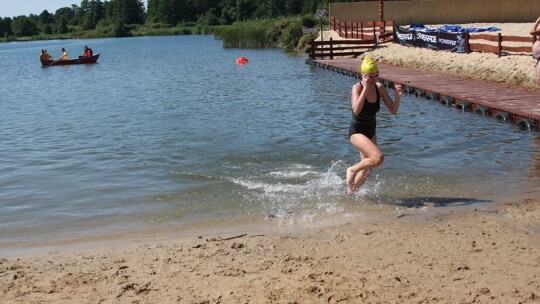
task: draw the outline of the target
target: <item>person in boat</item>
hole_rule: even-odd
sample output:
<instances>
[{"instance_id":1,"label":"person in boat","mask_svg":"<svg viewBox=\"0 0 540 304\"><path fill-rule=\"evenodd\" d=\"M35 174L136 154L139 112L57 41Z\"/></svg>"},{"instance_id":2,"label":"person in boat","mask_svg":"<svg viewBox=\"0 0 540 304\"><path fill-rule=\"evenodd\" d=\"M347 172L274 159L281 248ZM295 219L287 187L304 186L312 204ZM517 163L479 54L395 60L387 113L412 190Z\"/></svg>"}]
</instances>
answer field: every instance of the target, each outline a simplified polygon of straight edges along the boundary
<instances>
[{"instance_id":1,"label":"person in boat","mask_svg":"<svg viewBox=\"0 0 540 304\"><path fill-rule=\"evenodd\" d=\"M69 53L64 49L66 48L62 48L62 54L59 59L59 60L63 61L65 60L69 60Z\"/></svg>"},{"instance_id":2,"label":"person in boat","mask_svg":"<svg viewBox=\"0 0 540 304\"><path fill-rule=\"evenodd\" d=\"M42 49L40 55L40 61L46 61L47 59L46 54L45 56L45 51L46 50Z\"/></svg>"},{"instance_id":3,"label":"person in boat","mask_svg":"<svg viewBox=\"0 0 540 304\"><path fill-rule=\"evenodd\" d=\"M41 50L40 59L42 61L47 61L52 60L52 58L48 53L46 49L42 49L44 50Z\"/></svg>"},{"instance_id":4,"label":"person in boat","mask_svg":"<svg viewBox=\"0 0 540 304\"><path fill-rule=\"evenodd\" d=\"M88 48L88 46L85 46L83 54L83 57L91 57L93 56L93 52L91 48Z\"/></svg>"},{"instance_id":5,"label":"person in boat","mask_svg":"<svg viewBox=\"0 0 540 304\"><path fill-rule=\"evenodd\" d=\"M47 50L45 48L44 53L44 58L47 58L44 60L53 60L53 57L49 55Z\"/></svg>"},{"instance_id":6,"label":"person in boat","mask_svg":"<svg viewBox=\"0 0 540 304\"><path fill-rule=\"evenodd\" d=\"M376 130L376 114L380 108L380 103L381 99L392 114L397 114L400 103L400 98L403 92L401 84L395 84L395 95L394 100L390 97L384 85L378 81L379 70L375 61L371 58L364 58L360 67L362 80L352 86L351 100L352 118L349 130L349 139L352 145L359 150L360 157L360 161L347 169L346 174L348 193L356 192L365 182L371 173L373 169L379 166L383 163L384 157L377 145Z\"/></svg>"},{"instance_id":7,"label":"person in boat","mask_svg":"<svg viewBox=\"0 0 540 304\"><path fill-rule=\"evenodd\" d=\"M539 85L540 85L540 30L538 27L540 24L540 16L533 25L530 32L534 39L535 40L532 47L532 53L533 57L536 61L536 79Z\"/></svg>"}]
</instances>

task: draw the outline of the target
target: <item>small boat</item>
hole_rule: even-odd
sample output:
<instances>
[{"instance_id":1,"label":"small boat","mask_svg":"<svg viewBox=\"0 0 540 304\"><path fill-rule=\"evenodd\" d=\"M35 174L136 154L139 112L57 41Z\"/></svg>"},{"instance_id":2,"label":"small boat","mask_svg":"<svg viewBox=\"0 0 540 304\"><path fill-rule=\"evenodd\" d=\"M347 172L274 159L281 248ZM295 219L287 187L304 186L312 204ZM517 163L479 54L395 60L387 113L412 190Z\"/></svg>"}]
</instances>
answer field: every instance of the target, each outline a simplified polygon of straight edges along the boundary
<instances>
[{"instance_id":1,"label":"small boat","mask_svg":"<svg viewBox=\"0 0 540 304\"><path fill-rule=\"evenodd\" d=\"M64 65L81 64L85 64L96 63L100 55L99 53L96 54L90 57L82 57L82 56L76 59L64 60L45 60L41 61L42 65L42 66L46 67L49 66Z\"/></svg>"}]
</instances>

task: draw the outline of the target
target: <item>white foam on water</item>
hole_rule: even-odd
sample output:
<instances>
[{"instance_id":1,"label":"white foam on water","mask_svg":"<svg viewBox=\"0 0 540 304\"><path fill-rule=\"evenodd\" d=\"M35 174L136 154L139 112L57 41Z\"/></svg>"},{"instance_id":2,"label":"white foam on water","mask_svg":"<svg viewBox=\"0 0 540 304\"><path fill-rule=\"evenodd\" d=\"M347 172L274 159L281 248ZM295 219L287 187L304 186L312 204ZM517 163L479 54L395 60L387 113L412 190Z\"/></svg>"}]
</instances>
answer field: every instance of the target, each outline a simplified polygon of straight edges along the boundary
<instances>
[{"instance_id":1,"label":"white foam on water","mask_svg":"<svg viewBox=\"0 0 540 304\"><path fill-rule=\"evenodd\" d=\"M321 174L318 172L313 170L313 166L309 165L301 164L294 164L281 171L274 171L269 173L270 176L281 178L295 178L316 177Z\"/></svg>"},{"instance_id":2,"label":"white foam on water","mask_svg":"<svg viewBox=\"0 0 540 304\"><path fill-rule=\"evenodd\" d=\"M349 218L356 215L346 209L343 202L347 199L346 192L346 182L342 177L345 171L344 162L335 160L325 172L319 172L311 166L300 164L296 164L265 174L248 178L232 178L232 182L250 191L253 198L251 203L259 205L268 218L277 219L280 224L288 225L298 223L308 224L317 223L329 216L334 217Z\"/></svg>"}]
</instances>

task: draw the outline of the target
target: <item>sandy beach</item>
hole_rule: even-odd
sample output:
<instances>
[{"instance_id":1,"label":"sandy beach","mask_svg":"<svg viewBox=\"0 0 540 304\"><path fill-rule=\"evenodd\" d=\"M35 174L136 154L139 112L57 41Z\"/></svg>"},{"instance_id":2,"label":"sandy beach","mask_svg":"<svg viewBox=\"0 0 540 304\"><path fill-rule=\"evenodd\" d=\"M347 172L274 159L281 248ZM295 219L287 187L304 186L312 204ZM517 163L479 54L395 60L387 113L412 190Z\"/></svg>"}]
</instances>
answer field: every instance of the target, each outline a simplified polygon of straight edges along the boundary
<instances>
[{"instance_id":1,"label":"sandy beach","mask_svg":"<svg viewBox=\"0 0 540 304\"><path fill-rule=\"evenodd\" d=\"M392 43L387 43L374 50L366 52L364 56L370 56L379 62L423 70L428 70L457 75L468 78L489 80L503 84L520 86L529 89L540 89L539 85L535 81L535 62L531 54L509 53L505 54L499 58L496 54L474 52L467 54L461 54L442 51L435 51L423 48L408 47ZM513 36L530 37L529 33L532 23L505 23L501 24L485 23L463 24L463 27L487 28L493 26L501 29L500 33L504 36ZM323 35L324 39L342 39L333 31L325 31ZM429 25L437 28L443 25ZM484 41L481 43L492 44L491 42ZM511 43L507 45L517 45Z\"/></svg>"},{"instance_id":2,"label":"sandy beach","mask_svg":"<svg viewBox=\"0 0 540 304\"><path fill-rule=\"evenodd\" d=\"M540 189L532 189L520 198L460 207L429 205L422 207L391 210L376 218L352 221L324 227L281 227L276 223L220 229L199 229L178 233L134 235L116 240L83 242L41 250L29 250L24 254L0 257L0 303L325 303L540 303ZM389 44L367 54L381 62L457 74L467 77L489 79L506 84L534 88L534 63L532 57L524 55L512 55L499 58L493 54L457 54L432 51ZM530 24L488 24L502 28L502 34L526 36Z\"/></svg>"},{"instance_id":3,"label":"sandy beach","mask_svg":"<svg viewBox=\"0 0 540 304\"><path fill-rule=\"evenodd\" d=\"M81 250L57 250L33 256L0 260L0 297L3 303L539 303L540 296L540 200L526 199L518 203L506 202L497 207L443 208L429 212L411 209L376 221L353 222L334 227L283 233L252 231L227 232L203 235L197 234L182 239L172 238Z\"/></svg>"}]
</instances>

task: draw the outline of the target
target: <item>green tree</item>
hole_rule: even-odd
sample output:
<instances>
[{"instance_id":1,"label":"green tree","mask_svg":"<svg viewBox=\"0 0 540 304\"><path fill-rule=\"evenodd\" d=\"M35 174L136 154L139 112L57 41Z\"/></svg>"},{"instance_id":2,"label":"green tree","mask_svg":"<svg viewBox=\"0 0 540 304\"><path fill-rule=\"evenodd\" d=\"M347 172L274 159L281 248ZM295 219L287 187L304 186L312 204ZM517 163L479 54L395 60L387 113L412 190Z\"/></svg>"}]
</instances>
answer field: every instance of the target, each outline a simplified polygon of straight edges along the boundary
<instances>
[{"instance_id":1,"label":"green tree","mask_svg":"<svg viewBox=\"0 0 540 304\"><path fill-rule=\"evenodd\" d=\"M318 7L318 5L319 1L309 0L303 0L302 7L302 14L304 14L315 13Z\"/></svg>"},{"instance_id":2,"label":"green tree","mask_svg":"<svg viewBox=\"0 0 540 304\"><path fill-rule=\"evenodd\" d=\"M50 24L54 23L54 15L50 13L46 10L44 10L39 16L39 20L41 24L46 25L46 24Z\"/></svg>"},{"instance_id":3,"label":"green tree","mask_svg":"<svg viewBox=\"0 0 540 304\"><path fill-rule=\"evenodd\" d=\"M13 19L12 26L11 25L12 29L14 35L18 37L29 36L35 35L38 34L38 28L36 23L32 21L29 17L25 16L18 16Z\"/></svg>"},{"instance_id":4,"label":"green tree","mask_svg":"<svg viewBox=\"0 0 540 304\"><path fill-rule=\"evenodd\" d=\"M124 37L128 36L128 31L125 24L122 20L119 19L115 22L114 27L114 36L117 37Z\"/></svg>"},{"instance_id":5,"label":"green tree","mask_svg":"<svg viewBox=\"0 0 540 304\"><path fill-rule=\"evenodd\" d=\"M204 13L205 14L200 15L197 21L200 24L215 25L219 25L219 19L217 15L217 9L215 8L211 8Z\"/></svg>"},{"instance_id":6,"label":"green tree","mask_svg":"<svg viewBox=\"0 0 540 304\"><path fill-rule=\"evenodd\" d=\"M147 11L146 9L147 16L147 21L155 22L154 21L153 19L156 14L158 6L158 0L148 0L147 5Z\"/></svg>"},{"instance_id":7,"label":"green tree","mask_svg":"<svg viewBox=\"0 0 540 304\"><path fill-rule=\"evenodd\" d=\"M303 5L302 1L294 0L286 0L284 4L285 8L285 13L288 15L296 15L301 14L302 10L302 5Z\"/></svg>"},{"instance_id":8,"label":"green tree","mask_svg":"<svg viewBox=\"0 0 540 304\"><path fill-rule=\"evenodd\" d=\"M232 24L236 19L238 14L237 10L236 1L234 0L226 0L221 2L222 6L221 13L221 23L224 24Z\"/></svg>"},{"instance_id":9,"label":"green tree","mask_svg":"<svg viewBox=\"0 0 540 304\"><path fill-rule=\"evenodd\" d=\"M42 26L42 33L49 35L53 33L51 24L46 24Z\"/></svg>"},{"instance_id":10,"label":"green tree","mask_svg":"<svg viewBox=\"0 0 540 304\"><path fill-rule=\"evenodd\" d=\"M64 34L68 32L68 20L66 16L61 16L57 22L57 33L62 34Z\"/></svg>"},{"instance_id":11,"label":"green tree","mask_svg":"<svg viewBox=\"0 0 540 304\"><path fill-rule=\"evenodd\" d=\"M1 18L0 16L0 37L2 37L6 38L12 35L13 35L12 26L12 19L8 17L4 18Z\"/></svg>"},{"instance_id":12,"label":"green tree","mask_svg":"<svg viewBox=\"0 0 540 304\"><path fill-rule=\"evenodd\" d=\"M105 18L109 24L112 24L114 21L114 3L110 1L104 3Z\"/></svg>"},{"instance_id":13,"label":"green tree","mask_svg":"<svg viewBox=\"0 0 540 304\"><path fill-rule=\"evenodd\" d=\"M143 24L144 20L144 5L142 1L138 0L113 0L113 17L115 21L121 20L125 24Z\"/></svg>"},{"instance_id":14,"label":"green tree","mask_svg":"<svg viewBox=\"0 0 540 304\"><path fill-rule=\"evenodd\" d=\"M175 25L179 22L179 18L177 14L178 0L155 0L158 1L157 8L153 17L155 22L166 23L166 24Z\"/></svg>"},{"instance_id":15,"label":"green tree","mask_svg":"<svg viewBox=\"0 0 540 304\"><path fill-rule=\"evenodd\" d=\"M68 7L64 7L57 10L56 11L54 15L55 25L56 23L57 27L59 26L60 22L61 19L65 19L66 25L66 29L68 23L75 18L75 12L73 8Z\"/></svg>"},{"instance_id":16,"label":"green tree","mask_svg":"<svg viewBox=\"0 0 540 304\"><path fill-rule=\"evenodd\" d=\"M72 22L80 25L85 29L91 29L92 27L90 16L91 9L89 0L82 0L82 1L79 8L75 11L75 16L76 22Z\"/></svg>"},{"instance_id":17,"label":"green tree","mask_svg":"<svg viewBox=\"0 0 540 304\"><path fill-rule=\"evenodd\" d=\"M245 21L251 18L256 8L255 3L254 1L248 0L236 0L236 13L237 13L235 22L236 21Z\"/></svg>"}]
</instances>

